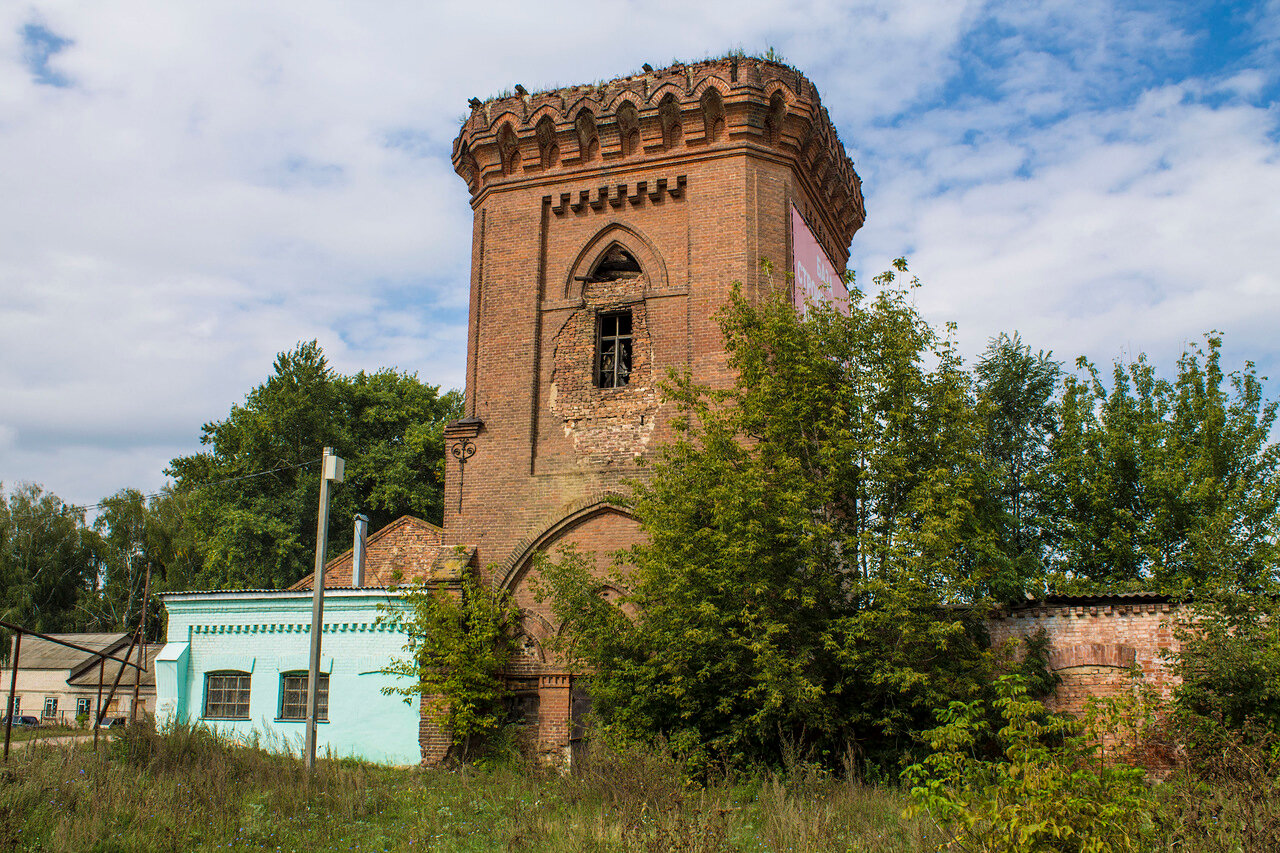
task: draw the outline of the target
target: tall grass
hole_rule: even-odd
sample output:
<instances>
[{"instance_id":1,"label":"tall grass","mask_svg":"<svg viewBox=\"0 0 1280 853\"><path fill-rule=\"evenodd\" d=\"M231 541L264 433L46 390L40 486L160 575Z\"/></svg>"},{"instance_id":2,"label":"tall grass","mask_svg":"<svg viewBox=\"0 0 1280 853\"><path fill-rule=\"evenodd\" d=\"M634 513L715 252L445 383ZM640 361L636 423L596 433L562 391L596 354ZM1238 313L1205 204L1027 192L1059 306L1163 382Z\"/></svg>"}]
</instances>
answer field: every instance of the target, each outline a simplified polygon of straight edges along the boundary
<instances>
[{"instance_id":1,"label":"tall grass","mask_svg":"<svg viewBox=\"0 0 1280 853\"><path fill-rule=\"evenodd\" d=\"M201 728L178 727L161 734L135 726L105 742L95 754L88 744L34 744L15 754L0 775L0 849L105 853L120 851L332 850L355 851L612 851L678 853L849 851L908 851L933 849L924 826L900 818L904 801L897 791L856 786L817 775L756 776L693 786L673 758L649 751L598 751L568 776L515 758L486 767L450 771L390 769L343 760L321 760L313 777L296 758L231 743Z\"/></svg>"}]
</instances>

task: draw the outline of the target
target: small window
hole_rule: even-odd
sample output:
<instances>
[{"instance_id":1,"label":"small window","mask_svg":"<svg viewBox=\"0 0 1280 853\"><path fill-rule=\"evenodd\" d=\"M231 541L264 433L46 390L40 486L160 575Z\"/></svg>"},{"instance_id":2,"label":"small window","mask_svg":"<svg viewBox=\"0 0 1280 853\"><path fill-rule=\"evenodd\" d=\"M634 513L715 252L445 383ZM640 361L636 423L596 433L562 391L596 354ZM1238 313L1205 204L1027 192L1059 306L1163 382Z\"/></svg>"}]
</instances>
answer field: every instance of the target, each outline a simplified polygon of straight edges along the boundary
<instances>
[{"instance_id":1,"label":"small window","mask_svg":"<svg viewBox=\"0 0 1280 853\"><path fill-rule=\"evenodd\" d=\"M21 712L21 695L14 695L13 697L12 712L16 718Z\"/></svg>"},{"instance_id":2,"label":"small window","mask_svg":"<svg viewBox=\"0 0 1280 853\"><path fill-rule=\"evenodd\" d=\"M600 314L598 323L596 384L602 388L616 388L628 385L632 364L632 315L630 310Z\"/></svg>"},{"instance_id":3,"label":"small window","mask_svg":"<svg viewBox=\"0 0 1280 853\"><path fill-rule=\"evenodd\" d=\"M91 708L91 700L87 698L76 698L76 714L78 718L81 715L89 715Z\"/></svg>"},{"instance_id":4,"label":"small window","mask_svg":"<svg viewBox=\"0 0 1280 853\"><path fill-rule=\"evenodd\" d=\"M42 716L47 719L56 718L58 705L58 699L55 697L47 697L45 700Z\"/></svg>"},{"instance_id":5,"label":"small window","mask_svg":"<svg viewBox=\"0 0 1280 853\"><path fill-rule=\"evenodd\" d=\"M250 674L241 672L206 673L204 717L219 719L249 719Z\"/></svg>"},{"instance_id":6,"label":"small window","mask_svg":"<svg viewBox=\"0 0 1280 853\"><path fill-rule=\"evenodd\" d=\"M306 720L307 714L308 672L290 672L281 675L280 707L279 720ZM327 721L327 710L329 690L329 673L320 673L318 682L317 709L317 720Z\"/></svg>"}]
</instances>

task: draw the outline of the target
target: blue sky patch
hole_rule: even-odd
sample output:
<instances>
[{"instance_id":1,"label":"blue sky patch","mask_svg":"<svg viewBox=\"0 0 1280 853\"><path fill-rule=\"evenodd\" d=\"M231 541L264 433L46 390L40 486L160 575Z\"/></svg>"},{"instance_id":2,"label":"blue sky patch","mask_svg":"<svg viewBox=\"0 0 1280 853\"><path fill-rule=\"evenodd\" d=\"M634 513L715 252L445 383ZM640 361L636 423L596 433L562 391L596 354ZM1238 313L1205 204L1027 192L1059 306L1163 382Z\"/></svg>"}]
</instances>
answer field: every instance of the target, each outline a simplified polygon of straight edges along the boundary
<instances>
[{"instance_id":1,"label":"blue sky patch","mask_svg":"<svg viewBox=\"0 0 1280 853\"><path fill-rule=\"evenodd\" d=\"M40 24L28 23L22 27L23 45L23 60L36 83L62 88L70 87L71 82L70 78L49 66L49 59L75 42L60 36Z\"/></svg>"}]
</instances>

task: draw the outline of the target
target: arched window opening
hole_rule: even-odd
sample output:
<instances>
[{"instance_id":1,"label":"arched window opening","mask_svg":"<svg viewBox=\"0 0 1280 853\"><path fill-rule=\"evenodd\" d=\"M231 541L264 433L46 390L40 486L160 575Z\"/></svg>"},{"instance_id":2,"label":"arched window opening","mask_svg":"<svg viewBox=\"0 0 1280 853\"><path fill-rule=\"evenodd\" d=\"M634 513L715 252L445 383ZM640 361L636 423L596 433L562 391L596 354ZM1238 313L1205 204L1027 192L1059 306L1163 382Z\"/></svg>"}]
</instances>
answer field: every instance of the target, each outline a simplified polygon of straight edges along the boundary
<instances>
[{"instance_id":1,"label":"arched window opening","mask_svg":"<svg viewBox=\"0 0 1280 853\"><path fill-rule=\"evenodd\" d=\"M635 278L642 274L642 270L639 264L631 253L622 247L615 244L604 253L593 269L589 278L594 281L611 281L624 278Z\"/></svg>"},{"instance_id":2,"label":"arched window opening","mask_svg":"<svg viewBox=\"0 0 1280 853\"><path fill-rule=\"evenodd\" d=\"M786 112L786 104L783 95L779 92L775 92L770 99L770 103L765 123L766 135L770 144L777 145L781 142L782 127Z\"/></svg>"},{"instance_id":3,"label":"arched window opening","mask_svg":"<svg viewBox=\"0 0 1280 853\"><path fill-rule=\"evenodd\" d=\"M705 135L708 142L718 141L723 134L725 125L723 105L718 89L708 85L700 100L704 123Z\"/></svg>"},{"instance_id":4,"label":"arched window opening","mask_svg":"<svg viewBox=\"0 0 1280 853\"><path fill-rule=\"evenodd\" d=\"M208 719L249 719L250 673L240 671L206 672L205 681L205 695L203 718Z\"/></svg>"},{"instance_id":5,"label":"arched window opening","mask_svg":"<svg viewBox=\"0 0 1280 853\"><path fill-rule=\"evenodd\" d=\"M617 119L623 156L630 156L638 151L640 143L639 119L637 109L630 101L626 101L618 108Z\"/></svg>"},{"instance_id":6,"label":"arched window opening","mask_svg":"<svg viewBox=\"0 0 1280 853\"><path fill-rule=\"evenodd\" d=\"M682 129L679 114L679 110L674 95L668 93L662 100L659 106L659 119L662 127L664 148L670 149L679 145L682 137Z\"/></svg>"},{"instance_id":7,"label":"arched window opening","mask_svg":"<svg viewBox=\"0 0 1280 853\"><path fill-rule=\"evenodd\" d=\"M307 716L307 700L309 676L307 670L281 673L279 712L279 720L305 721ZM329 673L319 673L317 685L317 720L328 720L327 714L329 691Z\"/></svg>"},{"instance_id":8,"label":"arched window opening","mask_svg":"<svg viewBox=\"0 0 1280 853\"><path fill-rule=\"evenodd\" d=\"M539 147L541 165L544 170L558 166L560 153L556 139L554 124L550 117L544 115L535 126L535 133Z\"/></svg>"},{"instance_id":9,"label":"arched window opening","mask_svg":"<svg viewBox=\"0 0 1280 853\"><path fill-rule=\"evenodd\" d=\"M593 159L599 154L599 144L596 124L593 113L588 109L583 109L578 114L575 124L579 141L581 160L588 161Z\"/></svg>"},{"instance_id":10,"label":"arched window opening","mask_svg":"<svg viewBox=\"0 0 1280 853\"><path fill-rule=\"evenodd\" d=\"M498 135L498 148L501 159L502 171L504 175L513 175L519 170L519 147L514 132L509 124L504 124Z\"/></svg>"}]
</instances>

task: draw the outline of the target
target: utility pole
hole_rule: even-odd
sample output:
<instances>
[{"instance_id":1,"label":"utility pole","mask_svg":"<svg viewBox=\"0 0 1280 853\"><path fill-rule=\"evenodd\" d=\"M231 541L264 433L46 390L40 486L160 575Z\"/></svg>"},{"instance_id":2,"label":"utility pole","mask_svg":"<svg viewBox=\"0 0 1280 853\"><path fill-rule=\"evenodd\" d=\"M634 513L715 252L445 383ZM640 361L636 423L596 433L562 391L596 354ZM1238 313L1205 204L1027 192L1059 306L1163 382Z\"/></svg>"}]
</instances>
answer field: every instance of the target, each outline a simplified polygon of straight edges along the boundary
<instances>
[{"instance_id":1,"label":"utility pole","mask_svg":"<svg viewBox=\"0 0 1280 853\"><path fill-rule=\"evenodd\" d=\"M140 637L140 651L139 660L140 668L135 671L135 681L130 713L130 724L137 721L137 711L140 695L140 684L147 667L147 643L145 637L148 605L149 601L149 588L151 573L151 560L147 561L142 602L142 612L138 630Z\"/></svg>"},{"instance_id":2,"label":"utility pole","mask_svg":"<svg viewBox=\"0 0 1280 853\"><path fill-rule=\"evenodd\" d=\"M318 703L318 691L323 611L324 569L326 560L330 481L338 483L343 482L345 463L343 459L334 455L331 447L325 447L323 452L317 530L315 566L313 576L313 598L309 668L308 672L307 715L305 740L306 764L308 770L314 769L316 750L316 730Z\"/></svg>"}]
</instances>

